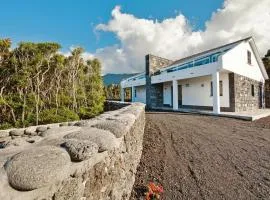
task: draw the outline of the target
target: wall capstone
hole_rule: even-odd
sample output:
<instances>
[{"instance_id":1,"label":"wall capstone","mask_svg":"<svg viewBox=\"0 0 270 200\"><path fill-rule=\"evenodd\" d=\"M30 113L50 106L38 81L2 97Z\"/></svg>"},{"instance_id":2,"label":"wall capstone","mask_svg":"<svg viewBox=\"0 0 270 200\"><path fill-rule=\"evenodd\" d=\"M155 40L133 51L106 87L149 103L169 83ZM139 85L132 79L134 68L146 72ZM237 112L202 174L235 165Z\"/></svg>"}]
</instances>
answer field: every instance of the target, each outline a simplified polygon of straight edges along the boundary
<instances>
[{"instance_id":1,"label":"wall capstone","mask_svg":"<svg viewBox=\"0 0 270 200\"><path fill-rule=\"evenodd\" d=\"M110 107L120 107L120 109L106 112L93 119L68 123L61 123L30 127L23 129L15 129L0 131L0 199L11 200L30 200L34 199L55 200L84 200L129 199L130 195L135 179L136 168L139 163L142 151L142 144L145 121L144 104L138 103L119 105L114 106L110 103Z\"/></svg>"}]
</instances>

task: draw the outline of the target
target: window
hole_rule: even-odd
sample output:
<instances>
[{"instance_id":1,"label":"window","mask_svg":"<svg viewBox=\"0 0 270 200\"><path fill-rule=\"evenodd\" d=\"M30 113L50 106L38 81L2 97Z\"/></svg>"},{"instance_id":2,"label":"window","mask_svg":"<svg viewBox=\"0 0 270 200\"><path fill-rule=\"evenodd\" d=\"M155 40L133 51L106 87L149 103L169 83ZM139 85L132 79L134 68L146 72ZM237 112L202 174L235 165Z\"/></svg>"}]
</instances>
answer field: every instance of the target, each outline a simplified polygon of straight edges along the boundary
<instances>
[{"instance_id":1,"label":"window","mask_svg":"<svg viewBox=\"0 0 270 200\"><path fill-rule=\"evenodd\" d=\"M247 54L247 60L249 65L251 65L252 64L251 59L251 53L248 49Z\"/></svg>"},{"instance_id":2,"label":"window","mask_svg":"<svg viewBox=\"0 0 270 200\"><path fill-rule=\"evenodd\" d=\"M213 96L213 82L211 80L211 87L210 85L211 89L210 92L210 96Z\"/></svg>"},{"instance_id":3,"label":"window","mask_svg":"<svg viewBox=\"0 0 270 200\"><path fill-rule=\"evenodd\" d=\"M219 82L220 96L223 96L223 82L221 81Z\"/></svg>"},{"instance_id":4,"label":"window","mask_svg":"<svg viewBox=\"0 0 270 200\"><path fill-rule=\"evenodd\" d=\"M251 94L254 98L255 93L254 89L254 85L252 83L251 88Z\"/></svg>"},{"instance_id":5,"label":"window","mask_svg":"<svg viewBox=\"0 0 270 200\"><path fill-rule=\"evenodd\" d=\"M137 94L135 93L137 93L135 88L134 90L134 97L137 97Z\"/></svg>"},{"instance_id":6,"label":"window","mask_svg":"<svg viewBox=\"0 0 270 200\"><path fill-rule=\"evenodd\" d=\"M223 96L223 82L221 81L219 81L219 84L220 96ZM210 92L210 96L213 96L213 83L211 80Z\"/></svg>"}]
</instances>

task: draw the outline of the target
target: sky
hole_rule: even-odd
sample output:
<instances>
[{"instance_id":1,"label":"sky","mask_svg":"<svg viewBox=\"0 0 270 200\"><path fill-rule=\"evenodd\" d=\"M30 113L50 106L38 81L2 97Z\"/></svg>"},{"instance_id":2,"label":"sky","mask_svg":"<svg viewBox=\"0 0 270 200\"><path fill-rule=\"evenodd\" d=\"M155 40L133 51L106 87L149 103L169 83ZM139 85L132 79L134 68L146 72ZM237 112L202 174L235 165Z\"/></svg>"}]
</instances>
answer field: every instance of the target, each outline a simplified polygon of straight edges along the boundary
<instances>
[{"instance_id":1,"label":"sky","mask_svg":"<svg viewBox=\"0 0 270 200\"><path fill-rule=\"evenodd\" d=\"M270 48L270 0L262 0L258 1L250 0L168 0L149 0L145 1L133 0L48 0L0 0L1 5L0 20L0 38L12 38L14 48L19 41L30 41L37 42L52 41L60 43L62 47L61 53L68 55L71 48L77 46L85 48L84 59L96 57L101 60L103 68L103 74L110 73L132 73L144 71L144 56L149 53L174 60L236 40L249 36L253 36L262 55Z\"/></svg>"}]
</instances>

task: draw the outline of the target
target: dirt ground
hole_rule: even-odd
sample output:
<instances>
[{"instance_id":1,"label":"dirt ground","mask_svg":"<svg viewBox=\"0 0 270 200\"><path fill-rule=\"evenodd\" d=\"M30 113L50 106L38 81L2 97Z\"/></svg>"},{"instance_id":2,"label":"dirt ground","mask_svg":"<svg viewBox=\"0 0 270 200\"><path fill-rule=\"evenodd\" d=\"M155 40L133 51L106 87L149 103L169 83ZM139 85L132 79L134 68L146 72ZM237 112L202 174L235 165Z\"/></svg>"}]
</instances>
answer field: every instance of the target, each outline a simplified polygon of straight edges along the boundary
<instances>
[{"instance_id":1,"label":"dirt ground","mask_svg":"<svg viewBox=\"0 0 270 200\"><path fill-rule=\"evenodd\" d=\"M270 117L253 122L249 122L235 119L213 117L179 113L150 112L146 114L146 122L143 153L137 173L131 199L144 199L143 195L145 191L145 187L149 182L154 180L162 185L165 191L161 199L209 199L213 200L224 199L270 199Z\"/></svg>"}]
</instances>

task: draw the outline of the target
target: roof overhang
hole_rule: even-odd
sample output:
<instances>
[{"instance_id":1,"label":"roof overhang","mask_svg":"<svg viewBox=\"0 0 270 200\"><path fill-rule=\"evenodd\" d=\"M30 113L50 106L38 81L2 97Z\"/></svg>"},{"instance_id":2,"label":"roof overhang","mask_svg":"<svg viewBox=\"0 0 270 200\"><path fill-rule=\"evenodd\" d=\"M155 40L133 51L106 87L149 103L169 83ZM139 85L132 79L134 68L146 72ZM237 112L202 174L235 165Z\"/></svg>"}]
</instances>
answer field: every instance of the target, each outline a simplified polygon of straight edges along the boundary
<instances>
[{"instance_id":1,"label":"roof overhang","mask_svg":"<svg viewBox=\"0 0 270 200\"><path fill-rule=\"evenodd\" d=\"M267 73L264 65L259 52L257 47L253 38L252 37L248 40L249 44L250 44L255 56L258 63L261 71L265 80L269 79L269 77Z\"/></svg>"}]
</instances>

